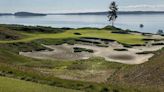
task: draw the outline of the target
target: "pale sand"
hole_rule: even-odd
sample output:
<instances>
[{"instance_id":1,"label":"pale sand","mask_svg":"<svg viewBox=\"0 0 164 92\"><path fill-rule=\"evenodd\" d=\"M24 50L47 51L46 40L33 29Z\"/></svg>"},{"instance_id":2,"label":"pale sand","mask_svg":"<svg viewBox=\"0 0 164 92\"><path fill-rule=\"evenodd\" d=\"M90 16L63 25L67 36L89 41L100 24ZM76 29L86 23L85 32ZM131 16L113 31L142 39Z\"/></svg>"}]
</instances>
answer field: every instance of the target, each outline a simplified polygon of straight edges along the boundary
<instances>
[{"instance_id":1,"label":"pale sand","mask_svg":"<svg viewBox=\"0 0 164 92\"><path fill-rule=\"evenodd\" d=\"M127 64L141 64L148 61L153 55L154 54L145 54L141 55L135 54L139 52L150 51L156 51L164 47L164 46L153 46L149 47L143 46L136 46L132 48L125 48L129 50L127 51L115 51L114 49L118 48L118 46L115 46L114 45L106 48L102 47L93 46L87 45L83 45L79 44L73 45L64 44L62 45L57 45L59 46L53 45L48 45L50 46L44 45L45 47L53 49L55 51L41 51L25 52L21 52L18 54L25 56L33 58L42 59L62 60L74 60L85 59L89 59L91 57L101 57L105 58L105 60L113 62L117 62ZM83 52L79 53L74 53L73 51L73 47L79 47L83 48L90 49L94 50L94 53ZM119 46L120 47L122 48L122 46Z\"/></svg>"},{"instance_id":2,"label":"pale sand","mask_svg":"<svg viewBox=\"0 0 164 92\"><path fill-rule=\"evenodd\" d=\"M95 51L94 56L101 57L105 58L107 61L117 62L127 64L140 64L145 62L149 60L148 59L152 57L153 55L154 54L150 54L140 55L136 54L137 52L138 51L134 49L132 50L127 49L129 50L127 51L116 51L112 50L116 48L113 47L110 47L106 48L93 46L81 45L74 45L75 47L79 47L83 48L92 49ZM143 52L144 50L140 51L138 52ZM125 58L120 58L121 56ZM119 58L116 58L117 57Z\"/></svg>"}]
</instances>

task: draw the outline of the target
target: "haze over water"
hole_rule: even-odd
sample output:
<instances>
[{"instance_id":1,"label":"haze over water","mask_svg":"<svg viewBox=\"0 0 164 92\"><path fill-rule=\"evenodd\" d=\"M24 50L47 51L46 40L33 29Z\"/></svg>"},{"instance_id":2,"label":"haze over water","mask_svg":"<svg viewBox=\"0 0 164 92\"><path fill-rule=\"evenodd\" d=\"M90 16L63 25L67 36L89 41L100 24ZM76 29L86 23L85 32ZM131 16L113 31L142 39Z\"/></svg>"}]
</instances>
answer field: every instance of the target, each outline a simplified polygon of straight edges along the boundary
<instances>
[{"instance_id":1,"label":"haze over water","mask_svg":"<svg viewBox=\"0 0 164 92\"><path fill-rule=\"evenodd\" d=\"M7 16L0 16L0 23L3 24L13 24L30 25L37 25L44 26L61 27L70 27L74 28L89 27L97 27L101 28L111 24L108 21L108 17L107 19L106 15L46 15L48 16L43 16L25 17ZM119 27L125 29L129 29L142 32L146 32L155 33L160 29L164 30L164 15L159 14L155 14L147 15L149 14L144 15L144 14L142 15L119 15L119 16L115 24L116 27ZM140 28L139 24L143 24L145 26L142 28Z\"/></svg>"}]
</instances>

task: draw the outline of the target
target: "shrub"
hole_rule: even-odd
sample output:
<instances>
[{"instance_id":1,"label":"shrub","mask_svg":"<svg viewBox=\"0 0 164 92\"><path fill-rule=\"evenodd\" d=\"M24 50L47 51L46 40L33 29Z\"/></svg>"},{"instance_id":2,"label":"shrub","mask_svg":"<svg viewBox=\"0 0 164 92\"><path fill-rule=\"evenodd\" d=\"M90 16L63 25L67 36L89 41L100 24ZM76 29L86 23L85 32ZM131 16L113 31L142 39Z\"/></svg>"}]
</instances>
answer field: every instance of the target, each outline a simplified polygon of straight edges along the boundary
<instances>
[{"instance_id":1,"label":"shrub","mask_svg":"<svg viewBox=\"0 0 164 92\"><path fill-rule=\"evenodd\" d=\"M13 74L13 72L12 71L8 71L7 74Z\"/></svg>"},{"instance_id":2,"label":"shrub","mask_svg":"<svg viewBox=\"0 0 164 92\"><path fill-rule=\"evenodd\" d=\"M30 81L34 80L30 77L25 77L24 81L25 80L26 81Z\"/></svg>"},{"instance_id":3,"label":"shrub","mask_svg":"<svg viewBox=\"0 0 164 92\"><path fill-rule=\"evenodd\" d=\"M73 48L75 53L80 52L84 52L82 51L92 53L95 52L93 50L84 48L75 47Z\"/></svg>"},{"instance_id":4,"label":"shrub","mask_svg":"<svg viewBox=\"0 0 164 92\"><path fill-rule=\"evenodd\" d=\"M108 47L108 45L99 44L95 46L102 47Z\"/></svg>"},{"instance_id":5,"label":"shrub","mask_svg":"<svg viewBox=\"0 0 164 92\"><path fill-rule=\"evenodd\" d=\"M143 52L139 52L135 54L140 54L138 55L143 54L150 54L154 52L152 51L147 51Z\"/></svg>"},{"instance_id":6,"label":"shrub","mask_svg":"<svg viewBox=\"0 0 164 92\"><path fill-rule=\"evenodd\" d=\"M73 33L76 35L83 35L80 33Z\"/></svg>"},{"instance_id":7,"label":"shrub","mask_svg":"<svg viewBox=\"0 0 164 92\"><path fill-rule=\"evenodd\" d=\"M119 34L129 34L129 32L125 31L112 31L112 33Z\"/></svg>"},{"instance_id":8,"label":"shrub","mask_svg":"<svg viewBox=\"0 0 164 92\"><path fill-rule=\"evenodd\" d=\"M113 89L113 92L119 92L119 90L115 89Z\"/></svg>"},{"instance_id":9,"label":"shrub","mask_svg":"<svg viewBox=\"0 0 164 92\"><path fill-rule=\"evenodd\" d=\"M143 44L132 44L134 45L130 45L133 46L146 46Z\"/></svg>"},{"instance_id":10,"label":"shrub","mask_svg":"<svg viewBox=\"0 0 164 92\"><path fill-rule=\"evenodd\" d=\"M123 43L120 43L126 48L132 48L132 45L127 44Z\"/></svg>"},{"instance_id":11,"label":"shrub","mask_svg":"<svg viewBox=\"0 0 164 92\"><path fill-rule=\"evenodd\" d=\"M27 78L23 76L24 77L20 77L20 80L25 80Z\"/></svg>"},{"instance_id":12,"label":"shrub","mask_svg":"<svg viewBox=\"0 0 164 92\"><path fill-rule=\"evenodd\" d=\"M8 28L12 30L20 31L29 32L33 32L31 33L37 32L50 33L60 33L66 31L64 30L68 30L72 28L55 28L51 27L37 26L31 26L17 25L3 25L3 26Z\"/></svg>"},{"instance_id":13,"label":"shrub","mask_svg":"<svg viewBox=\"0 0 164 92\"><path fill-rule=\"evenodd\" d=\"M106 87L102 88L100 92L109 92L111 91L107 88Z\"/></svg>"},{"instance_id":14,"label":"shrub","mask_svg":"<svg viewBox=\"0 0 164 92\"><path fill-rule=\"evenodd\" d=\"M102 29L111 30L122 30L122 29L114 27L115 26L107 26Z\"/></svg>"},{"instance_id":15,"label":"shrub","mask_svg":"<svg viewBox=\"0 0 164 92\"><path fill-rule=\"evenodd\" d=\"M156 46L160 45L164 45L164 43L153 43L152 45Z\"/></svg>"},{"instance_id":16,"label":"shrub","mask_svg":"<svg viewBox=\"0 0 164 92\"><path fill-rule=\"evenodd\" d=\"M74 40L69 40L65 42L68 43L66 44L72 45L76 44L76 41Z\"/></svg>"},{"instance_id":17,"label":"shrub","mask_svg":"<svg viewBox=\"0 0 164 92\"><path fill-rule=\"evenodd\" d=\"M113 49L116 51L129 51L126 49Z\"/></svg>"}]
</instances>

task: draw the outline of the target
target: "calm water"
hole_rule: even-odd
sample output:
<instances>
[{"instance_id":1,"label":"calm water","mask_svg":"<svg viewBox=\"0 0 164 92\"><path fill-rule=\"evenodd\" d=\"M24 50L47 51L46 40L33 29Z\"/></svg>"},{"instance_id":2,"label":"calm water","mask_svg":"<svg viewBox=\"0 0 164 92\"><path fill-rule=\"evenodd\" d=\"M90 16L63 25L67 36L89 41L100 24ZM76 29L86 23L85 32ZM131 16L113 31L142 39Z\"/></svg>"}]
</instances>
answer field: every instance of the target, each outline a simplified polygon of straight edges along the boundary
<instances>
[{"instance_id":1,"label":"calm water","mask_svg":"<svg viewBox=\"0 0 164 92\"><path fill-rule=\"evenodd\" d=\"M25 17L5 16L0 16L0 23L3 24L15 24L32 25L50 26L55 27L71 27L75 28L84 27L98 27L100 28L105 26L109 24L111 24L107 21L107 17L104 15L47 15L49 16ZM156 33L157 31L157 30L161 29L164 30L164 15L155 14L153 15L119 15L119 16L115 24L118 27L125 29L129 29L137 31L146 32ZM140 28L139 26L140 24L144 24L144 28Z\"/></svg>"}]
</instances>

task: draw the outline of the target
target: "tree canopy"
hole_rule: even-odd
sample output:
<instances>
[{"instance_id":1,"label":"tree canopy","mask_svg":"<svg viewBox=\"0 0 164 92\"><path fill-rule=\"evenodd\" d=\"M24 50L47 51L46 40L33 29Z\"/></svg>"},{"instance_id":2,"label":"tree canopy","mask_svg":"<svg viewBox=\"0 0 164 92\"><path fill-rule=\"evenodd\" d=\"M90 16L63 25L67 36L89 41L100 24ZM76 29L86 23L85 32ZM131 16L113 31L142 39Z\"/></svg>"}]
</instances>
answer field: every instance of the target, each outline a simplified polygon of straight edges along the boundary
<instances>
[{"instance_id":1,"label":"tree canopy","mask_svg":"<svg viewBox=\"0 0 164 92\"><path fill-rule=\"evenodd\" d=\"M112 1L109 7L110 11L109 9L109 16L108 14L109 21L112 21L112 26L114 26L114 21L117 19L118 15L117 17L118 5L116 4L117 3L113 1L113 3Z\"/></svg>"}]
</instances>

